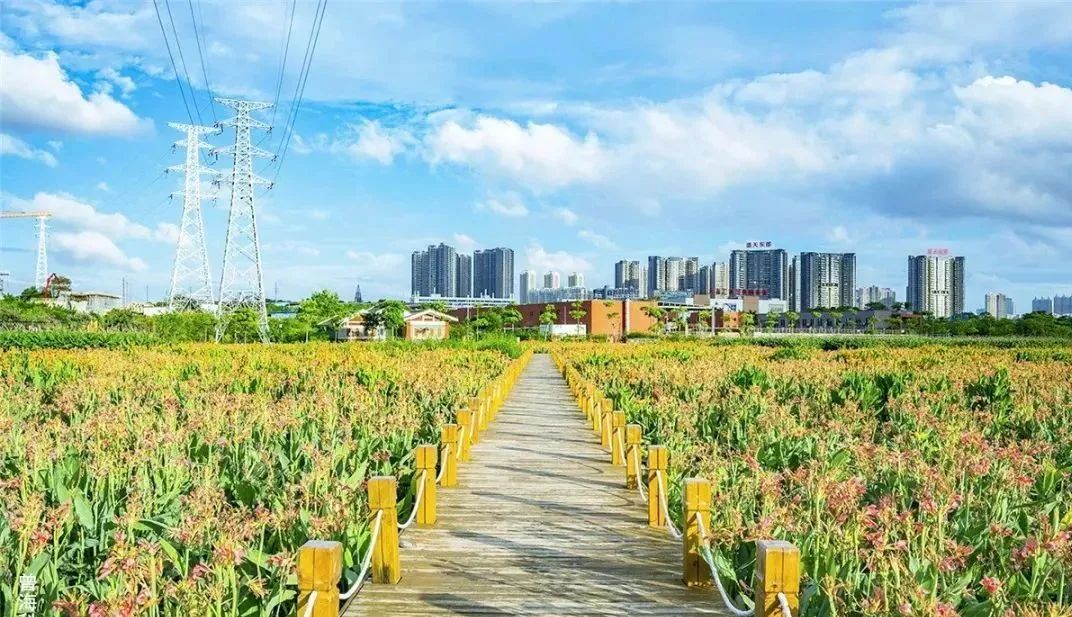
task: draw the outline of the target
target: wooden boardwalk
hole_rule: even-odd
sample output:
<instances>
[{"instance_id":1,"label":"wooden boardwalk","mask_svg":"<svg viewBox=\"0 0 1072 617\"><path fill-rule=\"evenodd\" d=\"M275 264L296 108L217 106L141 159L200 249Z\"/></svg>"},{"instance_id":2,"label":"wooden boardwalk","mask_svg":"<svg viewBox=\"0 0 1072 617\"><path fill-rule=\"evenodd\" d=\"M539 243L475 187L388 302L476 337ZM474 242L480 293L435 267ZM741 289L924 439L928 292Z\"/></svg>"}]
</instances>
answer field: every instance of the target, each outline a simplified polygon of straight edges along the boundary
<instances>
[{"instance_id":1,"label":"wooden boardwalk","mask_svg":"<svg viewBox=\"0 0 1072 617\"><path fill-rule=\"evenodd\" d=\"M345 610L345 616L459 614L516 615L608 615L617 614L672 615L704 614L725 615L715 592L687 589L681 582L681 545L664 530L648 528L645 508L635 491L624 489L624 469L612 466L548 356L540 353L533 358L492 425L473 449L473 460L460 466L457 487L439 490L438 523L434 528L410 528L401 539L402 579L398 585L367 584Z\"/></svg>"}]
</instances>

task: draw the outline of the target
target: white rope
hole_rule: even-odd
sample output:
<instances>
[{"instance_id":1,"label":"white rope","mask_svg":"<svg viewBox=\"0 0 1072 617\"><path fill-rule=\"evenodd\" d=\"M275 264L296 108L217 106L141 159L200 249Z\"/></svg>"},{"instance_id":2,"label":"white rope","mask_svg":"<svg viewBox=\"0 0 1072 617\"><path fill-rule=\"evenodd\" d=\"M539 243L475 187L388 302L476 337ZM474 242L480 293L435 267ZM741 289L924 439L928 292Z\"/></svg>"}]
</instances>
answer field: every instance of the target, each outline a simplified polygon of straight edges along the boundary
<instances>
[{"instance_id":1,"label":"white rope","mask_svg":"<svg viewBox=\"0 0 1072 617\"><path fill-rule=\"evenodd\" d=\"M638 492L642 501L647 502L648 498L644 489L644 483L641 477L640 452L638 446L634 445L631 449L631 451L634 455L634 470L636 478Z\"/></svg>"},{"instance_id":2,"label":"white rope","mask_svg":"<svg viewBox=\"0 0 1072 617\"><path fill-rule=\"evenodd\" d=\"M365 557L359 576L351 587L339 596L339 600L347 600L357 593L364 581L368 573L375 548L382 525L383 512L381 509L377 514L368 550Z\"/></svg>"},{"instance_id":3,"label":"white rope","mask_svg":"<svg viewBox=\"0 0 1072 617\"><path fill-rule=\"evenodd\" d=\"M623 437L622 435L623 431L619 430L614 432L617 434L617 441L619 448L619 450L624 458L626 452Z\"/></svg>"},{"instance_id":4,"label":"white rope","mask_svg":"<svg viewBox=\"0 0 1072 617\"><path fill-rule=\"evenodd\" d=\"M659 485L660 503L663 514L668 526L668 530L675 539L682 539L682 534L675 526L670 516L668 508L668 496L665 484L661 470L656 470L656 474Z\"/></svg>"},{"instance_id":5,"label":"white rope","mask_svg":"<svg viewBox=\"0 0 1072 617\"><path fill-rule=\"evenodd\" d=\"M442 447L443 453L440 458L442 459L442 463L441 468L435 480L437 485L441 483L446 471L447 465L446 459L451 449L452 444L448 443Z\"/></svg>"},{"instance_id":6,"label":"white rope","mask_svg":"<svg viewBox=\"0 0 1072 617\"><path fill-rule=\"evenodd\" d=\"M460 432L459 446L456 452L454 452L455 457L457 460L461 460L461 453L465 446L464 447L466 436L466 430L467 426L463 426Z\"/></svg>"},{"instance_id":7,"label":"white rope","mask_svg":"<svg viewBox=\"0 0 1072 617\"><path fill-rule=\"evenodd\" d=\"M703 518L698 512L696 517L700 538L700 551L712 574L715 583L724 604L731 614L737 617L752 617L755 613L755 609L742 610L733 605L722 583L718 570L714 564L710 549L707 543L707 532L704 525Z\"/></svg>"},{"instance_id":8,"label":"white rope","mask_svg":"<svg viewBox=\"0 0 1072 617\"><path fill-rule=\"evenodd\" d=\"M306 599L306 608L304 613L304 617L311 617L317 599L318 593L316 590L313 590Z\"/></svg>"},{"instance_id":9,"label":"white rope","mask_svg":"<svg viewBox=\"0 0 1072 617\"><path fill-rule=\"evenodd\" d=\"M792 613L787 599L784 593L780 592L776 595L781 608L782 616L785 617L792 617Z\"/></svg>"},{"instance_id":10,"label":"white rope","mask_svg":"<svg viewBox=\"0 0 1072 617\"><path fill-rule=\"evenodd\" d=\"M412 525L415 520L420 507L421 501L423 497L427 471L425 468L421 473L417 492L409 519L404 523L398 524L399 531L403 531Z\"/></svg>"}]
</instances>

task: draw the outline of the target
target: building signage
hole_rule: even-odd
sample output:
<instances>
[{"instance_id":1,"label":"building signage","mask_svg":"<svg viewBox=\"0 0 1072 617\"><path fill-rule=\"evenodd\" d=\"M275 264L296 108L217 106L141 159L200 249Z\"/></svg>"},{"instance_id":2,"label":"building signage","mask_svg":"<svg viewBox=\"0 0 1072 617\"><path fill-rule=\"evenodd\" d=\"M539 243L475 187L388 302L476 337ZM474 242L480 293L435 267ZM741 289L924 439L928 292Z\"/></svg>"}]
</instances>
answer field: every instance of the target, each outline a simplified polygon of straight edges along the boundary
<instances>
[{"instance_id":1,"label":"building signage","mask_svg":"<svg viewBox=\"0 0 1072 617\"><path fill-rule=\"evenodd\" d=\"M769 290L761 288L715 288L712 290L714 294L721 294L741 296L765 296L769 295Z\"/></svg>"},{"instance_id":2,"label":"building signage","mask_svg":"<svg viewBox=\"0 0 1072 617\"><path fill-rule=\"evenodd\" d=\"M746 248L750 249L754 249L771 248L773 244L771 241L751 241L746 243Z\"/></svg>"},{"instance_id":3,"label":"building signage","mask_svg":"<svg viewBox=\"0 0 1072 617\"><path fill-rule=\"evenodd\" d=\"M948 248L930 248L926 251L928 256L944 256L949 255L950 251Z\"/></svg>"}]
</instances>

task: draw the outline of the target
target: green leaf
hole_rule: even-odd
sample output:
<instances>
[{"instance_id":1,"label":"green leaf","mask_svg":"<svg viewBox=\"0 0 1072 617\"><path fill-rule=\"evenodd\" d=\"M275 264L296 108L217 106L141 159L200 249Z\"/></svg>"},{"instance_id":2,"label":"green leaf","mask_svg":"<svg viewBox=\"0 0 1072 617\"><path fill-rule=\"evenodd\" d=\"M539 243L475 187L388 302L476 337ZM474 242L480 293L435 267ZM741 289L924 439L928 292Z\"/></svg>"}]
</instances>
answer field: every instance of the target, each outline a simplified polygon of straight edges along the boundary
<instances>
[{"instance_id":1,"label":"green leaf","mask_svg":"<svg viewBox=\"0 0 1072 617\"><path fill-rule=\"evenodd\" d=\"M94 513L91 505L79 491L73 494L73 503L76 515L82 526L89 530L94 529Z\"/></svg>"},{"instance_id":2,"label":"green leaf","mask_svg":"<svg viewBox=\"0 0 1072 617\"><path fill-rule=\"evenodd\" d=\"M50 559L50 554L46 552L42 552L31 562L24 574L32 576L37 576L40 571L47 565Z\"/></svg>"}]
</instances>

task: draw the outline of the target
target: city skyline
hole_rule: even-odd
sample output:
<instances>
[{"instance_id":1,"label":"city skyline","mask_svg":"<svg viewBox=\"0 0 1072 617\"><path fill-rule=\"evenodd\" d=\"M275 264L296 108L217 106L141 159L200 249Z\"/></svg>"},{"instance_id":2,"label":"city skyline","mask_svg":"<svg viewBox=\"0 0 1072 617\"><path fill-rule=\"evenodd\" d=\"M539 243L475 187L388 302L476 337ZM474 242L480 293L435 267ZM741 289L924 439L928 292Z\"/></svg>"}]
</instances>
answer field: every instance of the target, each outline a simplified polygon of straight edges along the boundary
<instances>
[{"instance_id":1,"label":"city skyline","mask_svg":"<svg viewBox=\"0 0 1072 617\"><path fill-rule=\"evenodd\" d=\"M257 190L265 287L292 299L326 287L349 298L355 277L367 298L407 296L406 262L413 248L448 243L467 254L480 247L511 246L516 270L580 272L590 287L613 285L613 264L624 256L686 255L710 265L751 241L775 241L789 252L857 253L860 284L902 289L905 256L940 246L967 257L966 308L975 309L986 292L1001 291L1026 308L1034 297L1072 294L1072 184L1065 161L1072 148L1072 34L1059 26L1072 20L1068 4L900 5L787 5L775 14L753 5L343 5L330 6L300 110L286 94L262 120L277 127L259 147L278 152L290 115L296 117L287 155L263 163L274 188ZM175 79L151 2L68 4L44 0L5 5L0 40L3 68L0 208L50 211L49 270L72 277L78 289L120 292L122 281L158 300L166 297L182 206L168 197L182 182L162 169L183 162L167 122L213 123L226 118L197 70ZM208 3L202 21L212 94L272 101L277 90L280 7L251 3ZM35 229L25 221L5 221L0 236L0 269L11 272L7 288L21 291L35 276ZM202 206L214 287L219 281L228 194ZM312 7L299 3L294 30L308 35ZM175 25L185 46L193 41L188 17L178 14ZM284 92L296 82L300 60L282 71ZM225 134L204 136L214 149L232 142ZM205 157L208 167L221 171L227 164ZM195 101L188 113L179 89ZM816 105L831 96L838 105Z\"/></svg>"}]
</instances>

